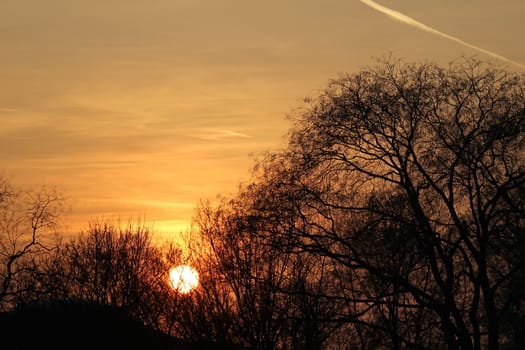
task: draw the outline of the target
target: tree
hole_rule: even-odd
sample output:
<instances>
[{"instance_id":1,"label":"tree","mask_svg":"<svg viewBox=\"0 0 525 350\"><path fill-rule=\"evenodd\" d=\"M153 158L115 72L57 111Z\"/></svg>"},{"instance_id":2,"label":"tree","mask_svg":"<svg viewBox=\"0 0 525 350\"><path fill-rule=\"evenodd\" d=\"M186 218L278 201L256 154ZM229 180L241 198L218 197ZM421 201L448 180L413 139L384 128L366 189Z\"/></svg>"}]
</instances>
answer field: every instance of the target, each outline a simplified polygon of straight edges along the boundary
<instances>
[{"instance_id":1,"label":"tree","mask_svg":"<svg viewBox=\"0 0 525 350\"><path fill-rule=\"evenodd\" d=\"M271 154L259 164L260 171L253 185L255 194L249 205L272 220L277 220L287 228L279 232L282 241L297 253L329 258L333 265L332 276L338 276L338 291L325 297L342 298L346 304L336 319L347 323L355 341L362 339L360 347L366 347L372 333L380 335L374 347L399 348L497 349L513 343L512 319L523 325L525 220L525 82L524 76L471 59L454 62L445 68L430 63L416 64L388 59L353 75L342 75L294 115L287 149Z\"/></svg>"},{"instance_id":2,"label":"tree","mask_svg":"<svg viewBox=\"0 0 525 350\"><path fill-rule=\"evenodd\" d=\"M51 236L57 224L58 217L62 209L63 200L56 189L44 186L39 190L31 190L25 191L13 186L4 178L0 178L0 310L5 310L11 308L16 299L33 290L34 286L31 277L36 268L37 261L52 249L55 243Z\"/></svg>"},{"instance_id":3,"label":"tree","mask_svg":"<svg viewBox=\"0 0 525 350\"><path fill-rule=\"evenodd\" d=\"M198 228L199 240L203 242L198 254L206 260L201 270L213 273L212 282L215 287L219 286L217 295L223 295L224 300L216 304L228 305L229 317L233 324L229 331L230 341L255 349L321 349L328 336L338 326L327 320L335 309L333 301L327 301L319 291L329 287L325 273L324 260L293 254L287 245L282 242L283 222L274 221L249 206L256 198L250 188L246 188L236 199L222 201L217 207L203 206L198 209L196 221ZM208 292L214 289L210 286L202 287Z\"/></svg>"},{"instance_id":4,"label":"tree","mask_svg":"<svg viewBox=\"0 0 525 350\"><path fill-rule=\"evenodd\" d=\"M184 244L184 254L179 261L179 265L189 265L198 272L198 286L186 294L173 289L165 301L165 310L167 311L169 323L168 332L184 339L191 344L204 346L213 344L227 348L235 349L240 338L235 335L235 326L237 319L231 299L221 274L215 267L213 258L207 246L194 231L189 231L181 237Z\"/></svg>"},{"instance_id":5,"label":"tree","mask_svg":"<svg viewBox=\"0 0 525 350\"><path fill-rule=\"evenodd\" d=\"M43 299L69 301L86 301L118 307L124 310L131 316L164 332L169 321L166 314L166 303L170 296L168 277L169 268L179 259L180 251L173 245L163 247L152 244L152 235L148 228L138 223L121 226L106 222L95 222L90 224L89 229L75 238L58 246L54 253L39 265L38 273L34 278L40 287L35 297L39 302Z\"/></svg>"}]
</instances>

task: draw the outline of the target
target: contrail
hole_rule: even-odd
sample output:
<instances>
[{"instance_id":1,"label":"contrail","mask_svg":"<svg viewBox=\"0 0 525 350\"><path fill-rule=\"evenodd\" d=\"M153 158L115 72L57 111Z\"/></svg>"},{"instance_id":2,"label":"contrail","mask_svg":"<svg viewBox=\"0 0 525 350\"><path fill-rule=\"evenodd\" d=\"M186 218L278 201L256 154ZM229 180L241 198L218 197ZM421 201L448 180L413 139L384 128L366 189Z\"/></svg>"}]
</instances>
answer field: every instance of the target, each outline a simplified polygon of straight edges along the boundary
<instances>
[{"instance_id":1,"label":"contrail","mask_svg":"<svg viewBox=\"0 0 525 350\"><path fill-rule=\"evenodd\" d=\"M444 33L426 25L404 14L379 4L371 0L360 0L363 4L394 19L422 30L439 36L450 40L477 51L498 59L517 66L525 70L525 65L522 64L505 57L498 54L469 43L451 35Z\"/></svg>"}]
</instances>

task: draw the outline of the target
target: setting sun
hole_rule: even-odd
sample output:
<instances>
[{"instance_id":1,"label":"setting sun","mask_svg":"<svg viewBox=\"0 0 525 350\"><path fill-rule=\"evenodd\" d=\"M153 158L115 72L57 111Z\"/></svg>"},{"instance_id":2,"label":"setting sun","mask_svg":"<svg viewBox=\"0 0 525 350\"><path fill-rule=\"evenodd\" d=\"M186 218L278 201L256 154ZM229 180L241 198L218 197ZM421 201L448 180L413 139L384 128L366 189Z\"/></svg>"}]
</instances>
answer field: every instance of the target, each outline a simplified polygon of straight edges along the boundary
<instances>
[{"instance_id":1,"label":"setting sun","mask_svg":"<svg viewBox=\"0 0 525 350\"><path fill-rule=\"evenodd\" d=\"M170 270L169 274L169 278L171 285L176 291L184 294L188 293L198 286L199 282L199 276L197 271L193 268L189 266L185 265L180 265Z\"/></svg>"}]
</instances>

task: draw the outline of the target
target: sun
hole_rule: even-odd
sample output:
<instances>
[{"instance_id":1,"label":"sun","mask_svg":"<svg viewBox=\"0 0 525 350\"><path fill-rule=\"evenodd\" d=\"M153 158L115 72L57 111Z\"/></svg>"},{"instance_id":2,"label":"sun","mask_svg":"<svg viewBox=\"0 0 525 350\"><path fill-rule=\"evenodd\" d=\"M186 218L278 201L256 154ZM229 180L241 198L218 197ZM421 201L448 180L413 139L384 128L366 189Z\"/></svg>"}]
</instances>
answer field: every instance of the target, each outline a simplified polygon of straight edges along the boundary
<instances>
[{"instance_id":1,"label":"sun","mask_svg":"<svg viewBox=\"0 0 525 350\"><path fill-rule=\"evenodd\" d=\"M193 268L187 265L181 265L171 269L169 273L169 278L171 286L178 292L185 294L188 293L197 287L199 283L199 275L197 271Z\"/></svg>"}]
</instances>

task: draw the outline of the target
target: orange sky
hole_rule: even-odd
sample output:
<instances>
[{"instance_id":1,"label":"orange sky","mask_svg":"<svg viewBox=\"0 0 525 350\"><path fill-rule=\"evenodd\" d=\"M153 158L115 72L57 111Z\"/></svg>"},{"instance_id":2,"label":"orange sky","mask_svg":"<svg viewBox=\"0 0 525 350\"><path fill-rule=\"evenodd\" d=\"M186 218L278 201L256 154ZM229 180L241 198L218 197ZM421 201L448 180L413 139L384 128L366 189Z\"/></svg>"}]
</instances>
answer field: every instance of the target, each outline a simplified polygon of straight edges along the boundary
<instances>
[{"instance_id":1,"label":"orange sky","mask_svg":"<svg viewBox=\"0 0 525 350\"><path fill-rule=\"evenodd\" d=\"M390 53L410 59L447 62L462 55L475 55L486 60L493 58L460 43L393 18L359 0L275 0L259 1L237 0L3 0L0 4L0 171L13 183L22 186L55 185L65 194L70 209L64 217L67 231L79 231L93 219L140 217L151 223L156 231L167 233L185 230L199 201L234 193L239 183L248 179L255 154L282 146L288 126L285 116L339 73L355 71L372 62L375 57ZM522 41L525 1L377 0L377 4L394 10L436 30L525 65L525 46Z\"/></svg>"}]
</instances>

